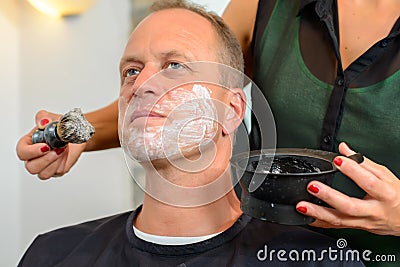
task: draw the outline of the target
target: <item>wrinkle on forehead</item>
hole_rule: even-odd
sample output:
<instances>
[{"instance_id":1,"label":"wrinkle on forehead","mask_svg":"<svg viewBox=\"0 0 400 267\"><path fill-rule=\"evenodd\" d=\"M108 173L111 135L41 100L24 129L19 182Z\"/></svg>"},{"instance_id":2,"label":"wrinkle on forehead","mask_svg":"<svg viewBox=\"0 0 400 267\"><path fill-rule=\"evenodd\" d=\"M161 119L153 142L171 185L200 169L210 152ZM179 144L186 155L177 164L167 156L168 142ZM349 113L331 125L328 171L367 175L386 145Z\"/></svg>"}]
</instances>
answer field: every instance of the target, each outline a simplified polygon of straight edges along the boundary
<instances>
[{"instance_id":1,"label":"wrinkle on forehead","mask_svg":"<svg viewBox=\"0 0 400 267\"><path fill-rule=\"evenodd\" d=\"M160 50L159 46L181 51L187 53L203 50L208 56L212 56L215 62L215 51L217 48L217 38L215 30L210 21L195 12L183 9L167 9L152 13L139 24L132 34L128 43L127 48L146 41L151 47L155 47ZM211 58L199 58L197 57L193 60L211 60ZM163 49L166 51L169 49Z\"/></svg>"}]
</instances>

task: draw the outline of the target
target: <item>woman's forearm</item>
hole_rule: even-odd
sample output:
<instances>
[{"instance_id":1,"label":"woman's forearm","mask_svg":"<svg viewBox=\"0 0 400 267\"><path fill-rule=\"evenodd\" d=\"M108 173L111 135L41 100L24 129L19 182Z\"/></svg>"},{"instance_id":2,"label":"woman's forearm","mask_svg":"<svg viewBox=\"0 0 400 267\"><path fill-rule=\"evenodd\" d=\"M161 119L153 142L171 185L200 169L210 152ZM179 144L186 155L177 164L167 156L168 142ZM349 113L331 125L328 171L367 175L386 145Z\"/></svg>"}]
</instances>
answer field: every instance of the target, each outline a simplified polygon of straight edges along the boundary
<instances>
[{"instance_id":1,"label":"woman's forearm","mask_svg":"<svg viewBox=\"0 0 400 267\"><path fill-rule=\"evenodd\" d=\"M90 141L88 141L84 151L93 151L106 149L111 148L119 147L120 145L118 134L118 99L109 105L98 110L85 114L86 119L95 127L95 133Z\"/></svg>"}]
</instances>

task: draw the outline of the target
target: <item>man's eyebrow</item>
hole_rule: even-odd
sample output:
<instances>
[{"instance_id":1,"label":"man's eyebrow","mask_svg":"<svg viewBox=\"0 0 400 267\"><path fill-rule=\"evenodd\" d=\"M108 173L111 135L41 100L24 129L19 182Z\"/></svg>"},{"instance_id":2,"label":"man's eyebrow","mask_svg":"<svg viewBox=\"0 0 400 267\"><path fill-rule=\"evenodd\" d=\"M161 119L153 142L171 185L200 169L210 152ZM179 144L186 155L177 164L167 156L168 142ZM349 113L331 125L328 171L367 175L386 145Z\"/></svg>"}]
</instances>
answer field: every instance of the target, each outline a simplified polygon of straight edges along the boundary
<instances>
[{"instance_id":1,"label":"man's eyebrow","mask_svg":"<svg viewBox=\"0 0 400 267\"><path fill-rule=\"evenodd\" d=\"M176 50L170 50L172 51L163 52L159 54L159 57L164 60L171 58L180 58L182 59L186 62L192 62L197 60L195 58L184 53L180 51ZM127 63L132 62L136 62L141 63L141 60L138 58L134 56L125 56L127 57L123 57L120 62L120 69Z\"/></svg>"},{"instance_id":2,"label":"man's eyebrow","mask_svg":"<svg viewBox=\"0 0 400 267\"><path fill-rule=\"evenodd\" d=\"M126 63L133 62L141 62L137 57L133 56L128 56L121 58L119 68L122 69L122 68Z\"/></svg>"},{"instance_id":3,"label":"man's eyebrow","mask_svg":"<svg viewBox=\"0 0 400 267\"><path fill-rule=\"evenodd\" d=\"M160 53L160 57L163 59L174 58L181 58L185 60L186 62L190 62L195 61L194 57L192 57L180 51L176 50L171 50L171 51Z\"/></svg>"}]
</instances>

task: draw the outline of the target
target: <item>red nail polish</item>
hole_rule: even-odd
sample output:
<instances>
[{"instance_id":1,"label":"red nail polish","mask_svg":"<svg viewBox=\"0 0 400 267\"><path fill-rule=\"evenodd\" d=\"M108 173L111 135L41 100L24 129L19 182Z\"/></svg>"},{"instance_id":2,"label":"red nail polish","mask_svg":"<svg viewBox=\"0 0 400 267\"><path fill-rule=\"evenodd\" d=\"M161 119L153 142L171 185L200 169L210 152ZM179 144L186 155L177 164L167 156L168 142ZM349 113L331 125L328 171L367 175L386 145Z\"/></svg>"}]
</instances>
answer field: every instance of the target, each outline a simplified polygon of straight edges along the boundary
<instances>
[{"instance_id":1,"label":"red nail polish","mask_svg":"<svg viewBox=\"0 0 400 267\"><path fill-rule=\"evenodd\" d=\"M43 152L44 153L49 151L50 149L50 147L48 146L44 146L40 148L41 152Z\"/></svg>"},{"instance_id":2,"label":"red nail polish","mask_svg":"<svg viewBox=\"0 0 400 267\"><path fill-rule=\"evenodd\" d=\"M342 166L341 165L343 161L341 158L337 157L334 159L334 164L338 166Z\"/></svg>"},{"instance_id":3,"label":"red nail polish","mask_svg":"<svg viewBox=\"0 0 400 267\"><path fill-rule=\"evenodd\" d=\"M47 119L42 119L40 122L41 126L44 126L48 124L49 122L49 120Z\"/></svg>"},{"instance_id":4,"label":"red nail polish","mask_svg":"<svg viewBox=\"0 0 400 267\"><path fill-rule=\"evenodd\" d=\"M59 155L65 151L65 148L59 148L55 149L56 154Z\"/></svg>"},{"instance_id":5,"label":"red nail polish","mask_svg":"<svg viewBox=\"0 0 400 267\"><path fill-rule=\"evenodd\" d=\"M302 213L307 213L307 208L302 206L298 206L300 207L297 207L297 211L301 212Z\"/></svg>"},{"instance_id":6,"label":"red nail polish","mask_svg":"<svg viewBox=\"0 0 400 267\"><path fill-rule=\"evenodd\" d=\"M309 186L308 189L310 191L313 193L318 193L319 192L319 188L313 184Z\"/></svg>"}]
</instances>

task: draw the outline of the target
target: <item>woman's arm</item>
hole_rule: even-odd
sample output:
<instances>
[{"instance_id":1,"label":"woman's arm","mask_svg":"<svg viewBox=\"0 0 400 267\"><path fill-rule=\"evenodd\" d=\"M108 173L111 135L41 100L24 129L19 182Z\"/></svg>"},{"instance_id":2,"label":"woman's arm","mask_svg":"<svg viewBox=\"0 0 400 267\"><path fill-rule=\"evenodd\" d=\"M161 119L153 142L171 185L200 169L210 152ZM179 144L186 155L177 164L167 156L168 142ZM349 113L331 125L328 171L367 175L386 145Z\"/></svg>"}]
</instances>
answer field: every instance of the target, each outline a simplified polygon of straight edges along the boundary
<instances>
[{"instance_id":1,"label":"woman's arm","mask_svg":"<svg viewBox=\"0 0 400 267\"><path fill-rule=\"evenodd\" d=\"M118 100L105 107L95 111L85 114L86 119L95 127L95 133L91 139L87 143L84 151L93 151L106 149L111 148L119 147L120 145L118 135Z\"/></svg>"},{"instance_id":2,"label":"woman's arm","mask_svg":"<svg viewBox=\"0 0 400 267\"><path fill-rule=\"evenodd\" d=\"M258 0L250 0L246 1L240 0L231 0L224 12L222 17L227 24L233 32L238 40L242 48L243 53L245 62L245 74L252 78L252 68L253 64L251 47L254 27L257 12Z\"/></svg>"}]
</instances>

